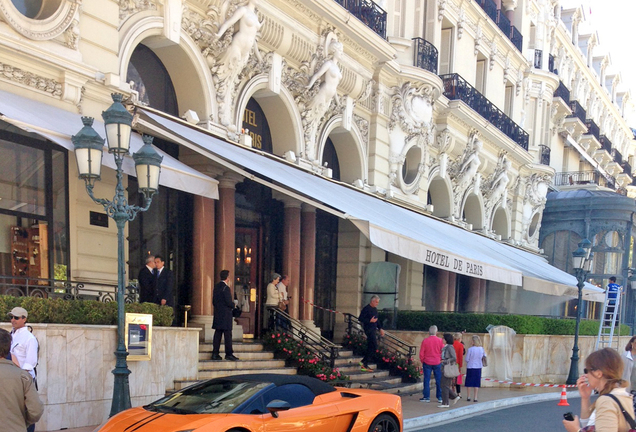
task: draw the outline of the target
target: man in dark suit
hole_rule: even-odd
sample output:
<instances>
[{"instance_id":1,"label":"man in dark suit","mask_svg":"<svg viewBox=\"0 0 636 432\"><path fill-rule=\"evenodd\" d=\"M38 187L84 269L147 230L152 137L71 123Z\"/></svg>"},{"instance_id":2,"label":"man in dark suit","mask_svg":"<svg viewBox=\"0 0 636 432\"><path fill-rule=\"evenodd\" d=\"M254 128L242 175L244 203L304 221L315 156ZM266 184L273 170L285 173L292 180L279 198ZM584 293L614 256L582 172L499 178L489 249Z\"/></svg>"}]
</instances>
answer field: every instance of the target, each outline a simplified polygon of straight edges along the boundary
<instances>
[{"instance_id":1,"label":"man in dark suit","mask_svg":"<svg viewBox=\"0 0 636 432\"><path fill-rule=\"evenodd\" d=\"M146 259L145 266L140 269L138 276L139 300L140 303L147 302L151 303L155 301L156 287L156 278L153 272L156 268L154 256L148 256Z\"/></svg>"},{"instance_id":2,"label":"man in dark suit","mask_svg":"<svg viewBox=\"0 0 636 432\"><path fill-rule=\"evenodd\" d=\"M225 359L235 361L240 360L233 355L232 340L232 332L233 322L232 311L235 305L232 299L231 289L228 284L229 274L229 270L221 270L220 275L221 281L215 285L213 292L213 299L214 315L212 328L216 330L213 337L213 345L212 360L221 360L221 356L219 355L221 339L223 336L225 344Z\"/></svg>"},{"instance_id":3,"label":"man in dark suit","mask_svg":"<svg viewBox=\"0 0 636 432\"><path fill-rule=\"evenodd\" d=\"M162 305L174 306L173 296L174 280L174 276L171 270L165 268L165 262L162 256L156 254L155 259L156 270L155 268L156 280L156 290L155 303Z\"/></svg>"}]
</instances>

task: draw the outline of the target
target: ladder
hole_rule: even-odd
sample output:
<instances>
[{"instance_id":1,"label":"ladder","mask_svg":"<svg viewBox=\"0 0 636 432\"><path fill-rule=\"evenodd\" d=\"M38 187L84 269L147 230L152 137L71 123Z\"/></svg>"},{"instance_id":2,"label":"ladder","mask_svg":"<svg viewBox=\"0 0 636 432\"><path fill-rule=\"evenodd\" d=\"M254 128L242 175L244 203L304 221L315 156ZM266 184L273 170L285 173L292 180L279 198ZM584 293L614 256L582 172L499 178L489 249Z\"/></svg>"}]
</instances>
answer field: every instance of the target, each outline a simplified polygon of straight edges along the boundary
<instances>
[{"instance_id":1,"label":"ladder","mask_svg":"<svg viewBox=\"0 0 636 432\"><path fill-rule=\"evenodd\" d=\"M596 341L595 350L613 346L615 343L617 351L619 347L620 325L620 305L622 294L620 290L611 293L608 289L605 295L605 299L600 320L598 336ZM615 339L614 337L614 332L616 327L618 327L618 333ZM616 294L616 298L610 298L609 294Z\"/></svg>"}]
</instances>

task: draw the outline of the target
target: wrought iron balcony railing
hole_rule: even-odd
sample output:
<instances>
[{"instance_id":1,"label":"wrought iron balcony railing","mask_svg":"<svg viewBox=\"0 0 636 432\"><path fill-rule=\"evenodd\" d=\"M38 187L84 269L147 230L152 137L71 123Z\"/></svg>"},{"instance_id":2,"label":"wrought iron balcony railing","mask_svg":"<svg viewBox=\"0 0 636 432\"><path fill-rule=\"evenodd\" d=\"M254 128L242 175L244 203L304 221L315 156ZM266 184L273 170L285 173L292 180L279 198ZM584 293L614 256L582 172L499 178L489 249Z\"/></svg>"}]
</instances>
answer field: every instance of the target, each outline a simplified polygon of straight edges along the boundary
<instances>
[{"instance_id":1,"label":"wrought iron balcony railing","mask_svg":"<svg viewBox=\"0 0 636 432\"><path fill-rule=\"evenodd\" d=\"M541 50L535 49L534 52L534 68L537 69L542 69L543 57L543 51Z\"/></svg>"},{"instance_id":2,"label":"wrought iron balcony railing","mask_svg":"<svg viewBox=\"0 0 636 432\"><path fill-rule=\"evenodd\" d=\"M551 54L549 54L548 63L548 68L549 72L557 74L555 73L557 73L554 62L555 60L553 55Z\"/></svg>"},{"instance_id":3,"label":"wrought iron balcony railing","mask_svg":"<svg viewBox=\"0 0 636 432\"><path fill-rule=\"evenodd\" d=\"M444 94L448 99L455 100L461 100L497 128L519 145L526 150L528 150L529 135L497 107L458 74L449 74L439 76L443 80L444 88Z\"/></svg>"},{"instance_id":4,"label":"wrought iron balcony railing","mask_svg":"<svg viewBox=\"0 0 636 432\"><path fill-rule=\"evenodd\" d=\"M588 130L588 134L590 134L594 136L598 141L600 136L600 131L598 126L596 124L592 119L585 119L585 124Z\"/></svg>"},{"instance_id":5,"label":"wrought iron balcony railing","mask_svg":"<svg viewBox=\"0 0 636 432\"><path fill-rule=\"evenodd\" d=\"M546 165L549 166L550 164L550 158L551 150L548 146L544 145L539 145L540 155L539 153L540 164Z\"/></svg>"},{"instance_id":6,"label":"wrought iron balcony railing","mask_svg":"<svg viewBox=\"0 0 636 432\"><path fill-rule=\"evenodd\" d=\"M477 0L477 2L491 19L501 30L504 34L521 53L522 49L522 42L523 38L520 32L512 25L510 21L500 9L498 9L497 4L492 0Z\"/></svg>"},{"instance_id":7,"label":"wrought iron balcony railing","mask_svg":"<svg viewBox=\"0 0 636 432\"><path fill-rule=\"evenodd\" d=\"M624 173L629 175L632 176L632 168L630 163L626 161L623 161L621 165L622 168Z\"/></svg>"},{"instance_id":8,"label":"wrought iron balcony railing","mask_svg":"<svg viewBox=\"0 0 636 432\"><path fill-rule=\"evenodd\" d=\"M346 9L357 18L383 38L386 38L386 29L387 13L371 0L334 0Z\"/></svg>"},{"instance_id":9,"label":"wrought iron balcony railing","mask_svg":"<svg viewBox=\"0 0 636 432\"><path fill-rule=\"evenodd\" d=\"M563 172L556 173L554 180L554 185L557 186L578 185L593 184L602 186L606 184L613 184L613 182L608 182L598 171L592 170L587 171Z\"/></svg>"},{"instance_id":10,"label":"wrought iron balcony railing","mask_svg":"<svg viewBox=\"0 0 636 432\"><path fill-rule=\"evenodd\" d=\"M570 103L570 92L568 88L560 81L559 85L554 93L554 97L558 97L562 99L568 104Z\"/></svg>"},{"instance_id":11,"label":"wrought iron balcony railing","mask_svg":"<svg viewBox=\"0 0 636 432\"><path fill-rule=\"evenodd\" d=\"M610 140L604 135L600 135L599 140L602 149L607 151L608 153L612 154L612 144Z\"/></svg>"},{"instance_id":12,"label":"wrought iron balcony railing","mask_svg":"<svg viewBox=\"0 0 636 432\"><path fill-rule=\"evenodd\" d=\"M418 37L412 39L414 42L414 65L437 75L438 57L438 50L434 45L422 38Z\"/></svg>"},{"instance_id":13,"label":"wrought iron balcony railing","mask_svg":"<svg viewBox=\"0 0 636 432\"><path fill-rule=\"evenodd\" d=\"M615 162L617 162L620 166L623 162L623 158L621 152L617 149L612 149L611 154Z\"/></svg>"},{"instance_id":14,"label":"wrought iron balcony railing","mask_svg":"<svg viewBox=\"0 0 636 432\"><path fill-rule=\"evenodd\" d=\"M492 0L478 0L478 2L482 8L486 13L492 20L492 21L496 23L497 21L497 11L498 9L496 3Z\"/></svg>"},{"instance_id":15,"label":"wrought iron balcony railing","mask_svg":"<svg viewBox=\"0 0 636 432\"><path fill-rule=\"evenodd\" d=\"M572 101L570 101L570 108L572 112L573 113L567 117L570 118L578 118L584 125L586 121L586 112L585 110L576 99Z\"/></svg>"},{"instance_id":16,"label":"wrought iron balcony railing","mask_svg":"<svg viewBox=\"0 0 636 432\"><path fill-rule=\"evenodd\" d=\"M509 38L510 38L511 32L511 28L512 26L509 19L506 17L504 12L500 9L498 9L497 14L497 18L496 22L501 31Z\"/></svg>"}]
</instances>

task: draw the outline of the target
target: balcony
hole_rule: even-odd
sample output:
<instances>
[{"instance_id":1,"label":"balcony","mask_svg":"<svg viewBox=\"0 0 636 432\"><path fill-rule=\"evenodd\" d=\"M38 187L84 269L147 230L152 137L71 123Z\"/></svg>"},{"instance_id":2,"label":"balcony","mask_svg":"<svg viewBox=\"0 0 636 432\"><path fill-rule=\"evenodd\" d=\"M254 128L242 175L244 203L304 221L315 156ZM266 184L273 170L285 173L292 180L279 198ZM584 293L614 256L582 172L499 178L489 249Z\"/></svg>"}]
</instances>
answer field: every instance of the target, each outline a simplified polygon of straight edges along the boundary
<instances>
[{"instance_id":1,"label":"balcony","mask_svg":"<svg viewBox=\"0 0 636 432\"><path fill-rule=\"evenodd\" d=\"M556 173L554 180L554 185L557 186L582 185L592 185L605 186L614 189L615 183L613 178L607 179L597 171L593 171L588 171L564 172Z\"/></svg>"},{"instance_id":2,"label":"balcony","mask_svg":"<svg viewBox=\"0 0 636 432\"><path fill-rule=\"evenodd\" d=\"M451 100L461 100L520 146L527 151L528 149L529 135L505 114L480 93L458 74L449 74L440 76L444 85L444 95Z\"/></svg>"},{"instance_id":3,"label":"balcony","mask_svg":"<svg viewBox=\"0 0 636 432\"><path fill-rule=\"evenodd\" d=\"M613 156L614 161L620 165L622 165L623 161L623 159L622 155L618 149L613 149L611 152L612 158Z\"/></svg>"},{"instance_id":4,"label":"balcony","mask_svg":"<svg viewBox=\"0 0 636 432\"><path fill-rule=\"evenodd\" d=\"M599 127L596 124L592 119L585 119L585 124L588 130L588 134L589 134L593 135L596 139L600 141L599 139L600 133Z\"/></svg>"},{"instance_id":5,"label":"balcony","mask_svg":"<svg viewBox=\"0 0 636 432\"><path fill-rule=\"evenodd\" d=\"M631 164L628 163L630 162L624 161L621 164L621 166L623 170L624 173L629 175L632 176L632 169Z\"/></svg>"},{"instance_id":6,"label":"balcony","mask_svg":"<svg viewBox=\"0 0 636 432\"><path fill-rule=\"evenodd\" d=\"M573 113L567 117L570 118L578 118L584 125L586 121L586 113L585 109L581 106L579 102L575 100L571 101L570 102L570 108L572 112Z\"/></svg>"},{"instance_id":7,"label":"balcony","mask_svg":"<svg viewBox=\"0 0 636 432\"><path fill-rule=\"evenodd\" d=\"M568 88L562 83L564 82L560 82L558 87L554 93L553 97L558 97L562 99L568 104L570 103L570 92Z\"/></svg>"},{"instance_id":8,"label":"balcony","mask_svg":"<svg viewBox=\"0 0 636 432\"><path fill-rule=\"evenodd\" d=\"M549 54L548 63L548 71L552 73L557 74L557 70L555 69L554 60L555 60L553 55L551 54Z\"/></svg>"},{"instance_id":9,"label":"balcony","mask_svg":"<svg viewBox=\"0 0 636 432\"><path fill-rule=\"evenodd\" d=\"M604 135L600 135L599 140L601 144L601 149L606 151L611 154L612 154L612 144L610 140Z\"/></svg>"},{"instance_id":10,"label":"balcony","mask_svg":"<svg viewBox=\"0 0 636 432\"><path fill-rule=\"evenodd\" d=\"M387 13L372 1L370 0L334 0L342 6L376 33L384 39L386 36L386 29Z\"/></svg>"},{"instance_id":11,"label":"balcony","mask_svg":"<svg viewBox=\"0 0 636 432\"><path fill-rule=\"evenodd\" d=\"M550 159L551 149L548 147L544 145L539 145L539 160L540 164L542 164L548 166L550 165Z\"/></svg>"},{"instance_id":12,"label":"balcony","mask_svg":"<svg viewBox=\"0 0 636 432\"><path fill-rule=\"evenodd\" d=\"M534 52L534 68L537 69L542 69L543 58L542 54L544 54L542 50L535 49Z\"/></svg>"},{"instance_id":13,"label":"balcony","mask_svg":"<svg viewBox=\"0 0 636 432\"><path fill-rule=\"evenodd\" d=\"M438 50L434 45L422 38L417 37L412 39L414 42L414 66L415 66L433 73L433 74L437 74L438 58Z\"/></svg>"},{"instance_id":14,"label":"balcony","mask_svg":"<svg viewBox=\"0 0 636 432\"><path fill-rule=\"evenodd\" d=\"M509 20L501 10L497 8L497 6L494 0L477 0L477 2L491 19L520 52L522 51L522 41L523 39L521 33L511 24Z\"/></svg>"}]
</instances>

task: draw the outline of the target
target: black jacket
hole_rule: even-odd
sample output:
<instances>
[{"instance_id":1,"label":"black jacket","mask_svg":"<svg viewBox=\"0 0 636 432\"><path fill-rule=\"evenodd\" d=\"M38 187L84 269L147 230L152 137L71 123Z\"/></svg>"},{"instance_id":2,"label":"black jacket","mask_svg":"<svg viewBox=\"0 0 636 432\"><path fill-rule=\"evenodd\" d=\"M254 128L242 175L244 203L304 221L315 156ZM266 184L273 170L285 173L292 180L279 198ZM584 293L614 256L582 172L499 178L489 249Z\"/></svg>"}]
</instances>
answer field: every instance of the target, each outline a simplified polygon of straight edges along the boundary
<instances>
[{"instance_id":1,"label":"black jacket","mask_svg":"<svg viewBox=\"0 0 636 432\"><path fill-rule=\"evenodd\" d=\"M156 278L150 270L145 265L140 269L138 277L139 297L139 303L147 302L151 303L155 301L156 285Z\"/></svg>"},{"instance_id":2,"label":"black jacket","mask_svg":"<svg viewBox=\"0 0 636 432\"><path fill-rule=\"evenodd\" d=\"M234 307L234 303L232 299L231 289L225 282L221 281L215 285L213 292L213 299L214 315L212 328L222 330L231 330L233 326L232 310Z\"/></svg>"},{"instance_id":3,"label":"black jacket","mask_svg":"<svg viewBox=\"0 0 636 432\"><path fill-rule=\"evenodd\" d=\"M166 300L166 305L170 306L174 306L174 296L173 292L174 284L174 276L171 270L164 267L156 281L156 294L155 301L157 304L161 304L161 300L164 299Z\"/></svg>"},{"instance_id":4,"label":"black jacket","mask_svg":"<svg viewBox=\"0 0 636 432\"><path fill-rule=\"evenodd\" d=\"M382 328L381 321L378 319L377 321L373 322L370 321L372 317L378 318L378 313L377 309L368 304L362 309L358 319L362 323L365 333L370 333Z\"/></svg>"}]
</instances>

